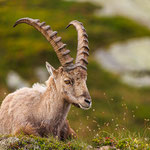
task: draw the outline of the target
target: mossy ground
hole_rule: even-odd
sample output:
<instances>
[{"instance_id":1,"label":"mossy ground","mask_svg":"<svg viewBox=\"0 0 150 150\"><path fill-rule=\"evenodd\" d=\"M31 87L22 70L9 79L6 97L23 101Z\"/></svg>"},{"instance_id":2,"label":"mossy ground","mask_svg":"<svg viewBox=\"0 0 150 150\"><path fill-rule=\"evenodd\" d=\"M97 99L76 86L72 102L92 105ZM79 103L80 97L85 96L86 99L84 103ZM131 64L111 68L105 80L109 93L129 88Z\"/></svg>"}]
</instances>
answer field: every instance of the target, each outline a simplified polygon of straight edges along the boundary
<instances>
[{"instance_id":1,"label":"mossy ground","mask_svg":"<svg viewBox=\"0 0 150 150\"><path fill-rule=\"evenodd\" d=\"M0 149L3 148L3 149L12 150L25 150L23 149L30 150L36 150L34 149L41 150L51 150L55 149L60 150L79 150L86 149L88 145L84 143L77 140L69 140L64 142L60 141L55 138L51 137L47 138L36 137L31 135L32 136L27 136L23 135L17 136L14 137L9 135L10 136L1 136L0 141Z\"/></svg>"},{"instance_id":2,"label":"mossy ground","mask_svg":"<svg viewBox=\"0 0 150 150\"><path fill-rule=\"evenodd\" d=\"M141 137L141 135L133 134L126 130L123 131L115 133L101 132L98 136L98 134L92 139L91 139L90 143L86 143L78 140L77 139L64 141L60 141L53 137L46 138L36 137L31 135L31 136L20 135L18 136L0 136L0 149L15 150L25 150L23 149L30 150L36 149L39 150L51 150L55 149L60 150L95 150L104 146L109 146L109 148L114 150L116 149L120 149L120 150L124 149L129 150L149 150L150 148L150 139L144 138L146 137Z\"/></svg>"},{"instance_id":3,"label":"mossy ground","mask_svg":"<svg viewBox=\"0 0 150 150\"><path fill-rule=\"evenodd\" d=\"M146 137L141 137L141 135L140 134L130 133L129 131L125 130L124 131L120 131L119 133L119 131L115 133L101 132L101 135L96 137L91 141L93 141L93 145L95 145L92 147L97 147L108 146L108 145L112 147L112 149L117 149L134 150L149 150L150 148L150 139L144 138Z\"/></svg>"}]
</instances>

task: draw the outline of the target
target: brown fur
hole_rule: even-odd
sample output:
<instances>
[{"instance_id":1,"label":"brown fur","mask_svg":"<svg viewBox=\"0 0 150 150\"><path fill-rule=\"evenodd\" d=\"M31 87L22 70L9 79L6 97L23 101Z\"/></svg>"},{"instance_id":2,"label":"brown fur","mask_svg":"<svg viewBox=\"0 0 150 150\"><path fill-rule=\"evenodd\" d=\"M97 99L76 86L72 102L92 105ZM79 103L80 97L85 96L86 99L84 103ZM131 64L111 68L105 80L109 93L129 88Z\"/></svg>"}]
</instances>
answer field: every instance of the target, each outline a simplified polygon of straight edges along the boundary
<instances>
[{"instance_id":1,"label":"brown fur","mask_svg":"<svg viewBox=\"0 0 150 150\"><path fill-rule=\"evenodd\" d=\"M88 44L87 35L82 23L75 21L70 22L69 26L74 25L78 33L78 47L76 60L74 65L73 62L73 58L69 54L71 50L67 50L66 45L62 42L60 37L57 37L57 32L55 32L48 26L43 22L41 24L39 19L21 18L15 23L14 27L20 23L24 23L28 24L32 26L42 33L45 38L50 42L55 51L62 66L55 70L50 64L46 63L46 67L51 76L49 78L45 86L38 84L35 85L31 88L23 88L18 90L13 93L9 94L4 100L0 108L0 134L13 134L15 135L23 132L24 133L29 135L32 134L38 136L47 136L51 135L56 136L60 139L64 140L67 138L76 137L75 132L70 128L69 124L66 119L71 105L72 104L83 109L89 109L91 106L91 98L88 91L86 84L87 76L86 67L88 63L89 49Z\"/></svg>"},{"instance_id":2,"label":"brown fur","mask_svg":"<svg viewBox=\"0 0 150 150\"><path fill-rule=\"evenodd\" d=\"M58 70L48 68L48 71L52 74L46 83L45 87L42 87L42 85L34 86L31 88L23 88L16 91L10 94L6 97L2 103L0 110L0 134L11 134L15 135L22 132L29 135L32 134L38 136L46 137L50 135L57 136L58 138L63 140L67 138L76 137L75 132L70 128L69 124L66 119L68 113L70 109L70 105L73 104L84 109L90 108L89 104L85 102L85 98L91 100L88 90L86 86L86 77L87 75L85 71L78 67L73 70L68 72L64 71L61 66ZM69 80L72 84L66 84L64 80Z\"/></svg>"}]
</instances>

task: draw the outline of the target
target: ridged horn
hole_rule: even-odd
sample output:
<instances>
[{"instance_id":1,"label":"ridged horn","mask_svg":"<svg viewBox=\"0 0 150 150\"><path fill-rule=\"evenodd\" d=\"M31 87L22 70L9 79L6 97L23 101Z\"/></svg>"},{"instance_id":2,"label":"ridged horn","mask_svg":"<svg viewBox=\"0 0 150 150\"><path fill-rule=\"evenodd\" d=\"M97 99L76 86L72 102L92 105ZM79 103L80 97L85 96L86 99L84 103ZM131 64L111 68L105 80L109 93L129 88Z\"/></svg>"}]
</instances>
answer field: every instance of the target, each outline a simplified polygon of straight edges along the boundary
<instances>
[{"instance_id":1,"label":"ridged horn","mask_svg":"<svg viewBox=\"0 0 150 150\"><path fill-rule=\"evenodd\" d=\"M76 66L79 66L86 70L87 70L87 67L86 67L88 63L89 50L88 43L88 36L84 27L82 23L76 20L72 21L71 21L67 27L65 28L67 28L71 25L72 25L76 28L78 35L78 41L77 54L75 64L76 62Z\"/></svg>"},{"instance_id":2,"label":"ridged horn","mask_svg":"<svg viewBox=\"0 0 150 150\"><path fill-rule=\"evenodd\" d=\"M66 70L69 69L70 69L74 68L73 59L69 54L70 52L71 51L66 49L66 44L65 44L61 41L61 37L57 37L57 32L52 30L50 26L45 24L45 22L40 23L40 20L38 19L26 18L22 18L18 20L17 20L13 27L14 27L19 24L24 23L25 23L32 26L36 29L41 32L43 36L47 39L54 49L61 64Z\"/></svg>"}]
</instances>

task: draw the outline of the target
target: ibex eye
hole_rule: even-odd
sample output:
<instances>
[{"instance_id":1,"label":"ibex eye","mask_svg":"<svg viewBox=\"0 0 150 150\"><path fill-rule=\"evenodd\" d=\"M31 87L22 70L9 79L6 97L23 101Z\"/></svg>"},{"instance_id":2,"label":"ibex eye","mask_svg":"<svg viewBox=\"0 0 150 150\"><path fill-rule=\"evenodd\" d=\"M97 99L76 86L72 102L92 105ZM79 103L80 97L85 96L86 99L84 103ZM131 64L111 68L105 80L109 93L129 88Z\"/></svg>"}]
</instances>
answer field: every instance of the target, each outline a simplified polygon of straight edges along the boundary
<instances>
[{"instance_id":1,"label":"ibex eye","mask_svg":"<svg viewBox=\"0 0 150 150\"><path fill-rule=\"evenodd\" d=\"M67 84L71 84L71 82L72 81L68 80L63 81Z\"/></svg>"}]
</instances>

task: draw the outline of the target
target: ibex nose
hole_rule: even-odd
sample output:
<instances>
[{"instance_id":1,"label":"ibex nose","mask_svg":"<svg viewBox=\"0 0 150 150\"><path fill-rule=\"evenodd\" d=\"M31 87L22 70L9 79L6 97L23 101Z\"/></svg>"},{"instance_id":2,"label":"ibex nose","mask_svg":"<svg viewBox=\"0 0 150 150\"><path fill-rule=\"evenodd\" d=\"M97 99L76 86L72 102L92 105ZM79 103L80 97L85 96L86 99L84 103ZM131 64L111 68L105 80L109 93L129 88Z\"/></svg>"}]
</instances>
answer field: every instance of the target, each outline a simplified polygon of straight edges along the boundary
<instances>
[{"instance_id":1,"label":"ibex nose","mask_svg":"<svg viewBox=\"0 0 150 150\"><path fill-rule=\"evenodd\" d=\"M91 100L89 99L84 99L84 101L90 105L91 104Z\"/></svg>"}]
</instances>

